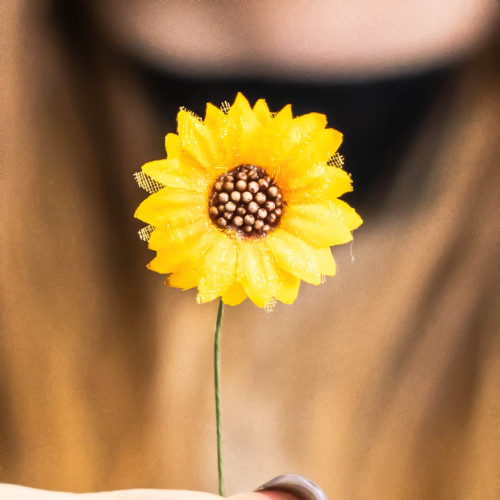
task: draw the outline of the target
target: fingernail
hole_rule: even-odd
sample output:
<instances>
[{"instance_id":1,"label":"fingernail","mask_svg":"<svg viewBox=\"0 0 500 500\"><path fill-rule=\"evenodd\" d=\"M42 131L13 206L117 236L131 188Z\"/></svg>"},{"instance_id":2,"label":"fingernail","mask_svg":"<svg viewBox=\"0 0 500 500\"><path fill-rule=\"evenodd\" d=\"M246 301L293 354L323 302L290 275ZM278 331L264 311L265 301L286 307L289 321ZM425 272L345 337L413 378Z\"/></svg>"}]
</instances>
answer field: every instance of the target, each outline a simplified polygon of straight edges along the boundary
<instances>
[{"instance_id":1,"label":"fingernail","mask_svg":"<svg viewBox=\"0 0 500 500\"><path fill-rule=\"evenodd\" d=\"M289 493L301 500L327 500L326 495L320 487L311 481L301 476L294 474L286 474L275 477L255 490L256 492L270 490L276 490Z\"/></svg>"}]
</instances>

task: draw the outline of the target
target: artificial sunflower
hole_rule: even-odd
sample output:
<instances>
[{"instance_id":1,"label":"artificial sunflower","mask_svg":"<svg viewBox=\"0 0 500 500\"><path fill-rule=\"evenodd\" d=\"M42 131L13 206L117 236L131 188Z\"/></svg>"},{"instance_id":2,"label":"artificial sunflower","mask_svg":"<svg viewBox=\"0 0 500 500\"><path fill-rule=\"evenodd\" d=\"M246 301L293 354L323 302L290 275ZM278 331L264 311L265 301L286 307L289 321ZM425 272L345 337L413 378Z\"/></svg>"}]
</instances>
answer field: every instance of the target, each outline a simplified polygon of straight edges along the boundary
<instances>
[{"instance_id":1,"label":"artificial sunflower","mask_svg":"<svg viewBox=\"0 0 500 500\"><path fill-rule=\"evenodd\" d=\"M182 108L177 115L178 134L167 134L166 139L167 158L145 164L137 177L139 184L152 193L136 210L134 216L150 225L140 233L158 255L147 265L152 271L169 274L167 285L184 289L198 287L198 302L205 303L221 296L224 303L236 306L248 297L260 308L277 299L289 304L296 300L301 280L316 285L321 284L323 276L334 276L337 268L329 246L346 243L352 240L352 231L361 225L362 220L352 207L337 198L352 189L351 177L342 169L342 158L336 153L342 141L342 133L328 127L325 115L313 113L294 118L289 104L276 114L270 112L265 100L259 99L253 108L240 92L232 105L220 109L207 103L205 120Z\"/></svg>"}]
</instances>

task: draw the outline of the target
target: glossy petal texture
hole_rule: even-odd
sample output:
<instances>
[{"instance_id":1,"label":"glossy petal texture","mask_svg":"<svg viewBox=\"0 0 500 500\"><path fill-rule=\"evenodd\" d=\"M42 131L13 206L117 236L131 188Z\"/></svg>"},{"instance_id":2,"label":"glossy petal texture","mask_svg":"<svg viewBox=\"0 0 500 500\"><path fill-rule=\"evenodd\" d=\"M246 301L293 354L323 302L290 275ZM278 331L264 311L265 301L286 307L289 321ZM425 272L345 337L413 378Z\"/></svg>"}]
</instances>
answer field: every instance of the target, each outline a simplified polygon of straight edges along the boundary
<instances>
[{"instance_id":1,"label":"glossy petal texture","mask_svg":"<svg viewBox=\"0 0 500 500\"><path fill-rule=\"evenodd\" d=\"M178 134L168 134L165 140L166 158L145 164L142 168L144 173L160 184L160 190L151 195L138 206L135 216L153 227L149 240L149 247L157 256L147 265L151 270L168 275L167 285L184 289L198 287L198 302L203 303L221 297L225 304L238 305L248 298L262 308L276 299L289 305L297 299L301 280L318 286L325 276L334 276L337 268L329 246L346 243L352 240L352 231L362 225L362 220L353 208L337 198L352 190L352 179L343 169L328 165L328 161L337 151L342 141L342 133L327 127L326 116L314 112L294 118L290 104L274 115L261 98L252 107L242 94L238 94L233 105L226 112L208 103L204 120L183 109L177 116ZM208 214L208 201L215 178L242 164L250 164L263 168L281 189L285 205L279 226L260 239L246 238L230 230L223 230L215 226Z\"/></svg>"}]
</instances>

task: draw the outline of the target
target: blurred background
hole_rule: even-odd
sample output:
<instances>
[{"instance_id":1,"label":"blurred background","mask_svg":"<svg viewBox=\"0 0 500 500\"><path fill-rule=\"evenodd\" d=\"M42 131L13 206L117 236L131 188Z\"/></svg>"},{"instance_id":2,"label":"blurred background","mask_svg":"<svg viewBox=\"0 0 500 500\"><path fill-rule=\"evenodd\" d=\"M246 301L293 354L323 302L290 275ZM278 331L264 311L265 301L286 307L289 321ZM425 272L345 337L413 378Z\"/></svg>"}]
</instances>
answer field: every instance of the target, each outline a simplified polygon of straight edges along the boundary
<instances>
[{"instance_id":1,"label":"blurred background","mask_svg":"<svg viewBox=\"0 0 500 500\"><path fill-rule=\"evenodd\" d=\"M227 309L223 325L222 386L224 454L228 493L252 489L279 473L296 472L318 482L332 499L492 499L498 496L498 360L495 247L498 236L498 106L497 3L491 0L266 1L138 1L13 0L2 4L2 196L0 386L0 481L50 489L90 491L144 487L217 490L212 345L217 304L196 305L195 292L164 288L164 278L144 268L153 255L136 235L142 224L133 218L134 209L146 195L134 184L133 175L144 162L164 157L164 134L175 131L177 110L181 105L203 116L206 102L232 101L239 90L252 102L264 97L274 111L291 102L295 114L320 111L345 137L340 151L354 180L354 192L345 197L365 219L352 244L334 248L339 274L320 287L303 284L294 306L279 305L269 314L248 303Z\"/></svg>"}]
</instances>

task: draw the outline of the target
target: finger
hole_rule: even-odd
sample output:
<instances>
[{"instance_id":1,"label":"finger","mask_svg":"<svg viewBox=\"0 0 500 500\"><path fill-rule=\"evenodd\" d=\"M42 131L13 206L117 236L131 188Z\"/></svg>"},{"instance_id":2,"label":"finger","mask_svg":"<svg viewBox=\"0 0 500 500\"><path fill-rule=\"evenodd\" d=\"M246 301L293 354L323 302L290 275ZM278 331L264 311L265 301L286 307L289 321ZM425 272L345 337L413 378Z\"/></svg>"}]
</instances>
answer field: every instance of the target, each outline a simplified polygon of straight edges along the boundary
<instances>
[{"instance_id":1,"label":"finger","mask_svg":"<svg viewBox=\"0 0 500 500\"><path fill-rule=\"evenodd\" d=\"M296 500L298 499L291 494L279 491L264 491L262 492L257 492L239 493L228 498L228 500Z\"/></svg>"},{"instance_id":2,"label":"finger","mask_svg":"<svg viewBox=\"0 0 500 500\"><path fill-rule=\"evenodd\" d=\"M254 491L259 492L263 492L274 491L285 492L300 500L328 500L324 492L318 485L304 477L296 474L283 474L272 479Z\"/></svg>"}]
</instances>

